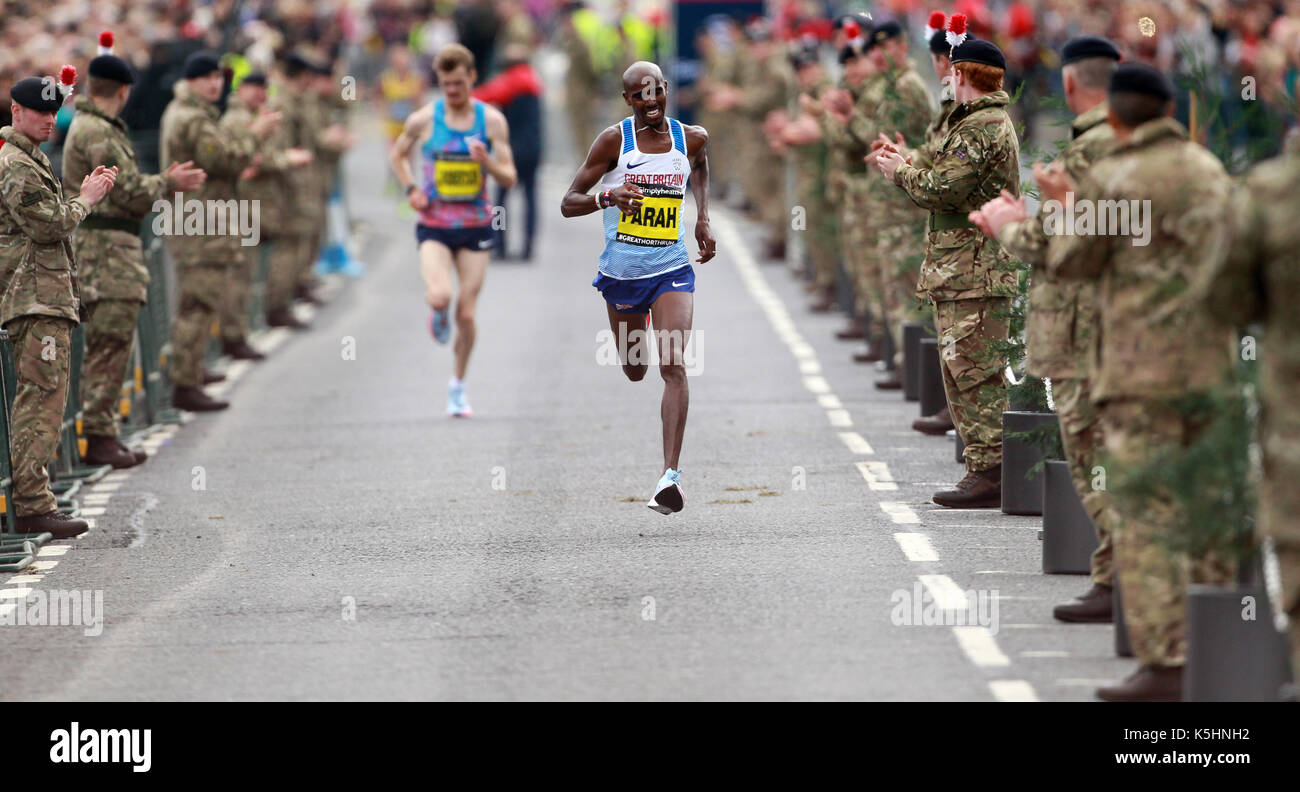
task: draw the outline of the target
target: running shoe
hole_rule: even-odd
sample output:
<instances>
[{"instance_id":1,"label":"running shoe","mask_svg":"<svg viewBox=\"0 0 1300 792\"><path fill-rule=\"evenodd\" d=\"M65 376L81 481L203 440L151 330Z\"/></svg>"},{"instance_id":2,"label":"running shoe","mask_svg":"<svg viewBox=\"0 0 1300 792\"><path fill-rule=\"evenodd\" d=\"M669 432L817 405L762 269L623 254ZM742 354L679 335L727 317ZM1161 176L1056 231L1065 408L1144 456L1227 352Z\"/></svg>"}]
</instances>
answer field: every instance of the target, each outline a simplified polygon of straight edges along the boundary
<instances>
[{"instance_id":1,"label":"running shoe","mask_svg":"<svg viewBox=\"0 0 1300 792\"><path fill-rule=\"evenodd\" d=\"M429 322L429 329L431 334L436 341L441 344L446 344L450 338L451 332L448 313L447 309L431 311Z\"/></svg>"},{"instance_id":2,"label":"running shoe","mask_svg":"<svg viewBox=\"0 0 1300 792\"><path fill-rule=\"evenodd\" d=\"M472 417L473 413L472 409L467 399L465 391L465 386L463 383L459 385L449 385L447 404L446 410L448 415L455 417Z\"/></svg>"},{"instance_id":3,"label":"running shoe","mask_svg":"<svg viewBox=\"0 0 1300 792\"><path fill-rule=\"evenodd\" d=\"M680 484L680 470L667 469L659 481L654 495L646 505L653 510L665 515L681 511L684 505L684 494Z\"/></svg>"}]
</instances>

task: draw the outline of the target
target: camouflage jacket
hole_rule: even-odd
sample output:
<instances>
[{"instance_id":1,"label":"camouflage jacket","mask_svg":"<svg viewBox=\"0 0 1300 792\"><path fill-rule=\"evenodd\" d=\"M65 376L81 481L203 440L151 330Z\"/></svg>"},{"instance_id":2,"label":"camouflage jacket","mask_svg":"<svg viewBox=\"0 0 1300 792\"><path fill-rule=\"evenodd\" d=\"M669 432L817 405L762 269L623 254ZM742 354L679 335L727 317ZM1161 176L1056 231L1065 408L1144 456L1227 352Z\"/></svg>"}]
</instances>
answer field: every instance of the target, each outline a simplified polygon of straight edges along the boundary
<instances>
[{"instance_id":1,"label":"camouflage jacket","mask_svg":"<svg viewBox=\"0 0 1300 792\"><path fill-rule=\"evenodd\" d=\"M932 167L935 153L940 145L947 136L949 120L953 111L957 106L950 84L945 84L940 91L940 106L934 113L924 135L922 143L908 153L914 166L920 168Z\"/></svg>"},{"instance_id":2,"label":"camouflage jacket","mask_svg":"<svg viewBox=\"0 0 1300 792\"><path fill-rule=\"evenodd\" d=\"M1010 258L999 244L971 225L965 216L1006 190L1019 195L1019 145L1015 129L1006 109L1010 100L1005 91L997 91L958 105L949 118L949 133L936 150L932 167L924 168L902 163L895 172L895 180L918 206L930 211L932 226L937 220L952 219L955 225L928 231L926 255L918 282L917 294L939 301L1013 294L1018 276L1010 265Z\"/></svg>"},{"instance_id":3,"label":"camouflage jacket","mask_svg":"<svg viewBox=\"0 0 1300 792\"><path fill-rule=\"evenodd\" d=\"M872 114L867 123L851 125L850 133L870 150L870 145L882 133L893 139L895 133L901 133L905 140L916 140L922 136L930 119L931 109L929 91L909 61L902 70L886 71L879 80L873 82ZM918 224L925 214L896 185L886 182L877 170L870 169L867 181L867 194L875 221L884 224Z\"/></svg>"},{"instance_id":4,"label":"camouflage jacket","mask_svg":"<svg viewBox=\"0 0 1300 792\"><path fill-rule=\"evenodd\" d=\"M159 198L168 198L166 175L141 173L125 124L121 119L107 115L87 96L76 99L76 112L65 141L62 162L62 179L69 195L76 195L84 178L100 165L119 168L115 185L106 198L94 207L89 219L77 228L72 239L82 300L89 304L103 299L146 300L149 278L139 232L127 230L125 226L138 226ZM118 228L101 227L104 220L122 225Z\"/></svg>"},{"instance_id":5,"label":"camouflage jacket","mask_svg":"<svg viewBox=\"0 0 1300 792\"><path fill-rule=\"evenodd\" d=\"M288 180L293 199L285 214L284 233L303 235L318 233L320 229L320 218L325 208L320 172L314 161L311 166L289 169ZM282 113L281 127L285 146L303 148L318 154L321 147L319 133L310 100L304 99L300 101L286 85L279 85L271 101L271 106Z\"/></svg>"},{"instance_id":6,"label":"camouflage jacket","mask_svg":"<svg viewBox=\"0 0 1300 792\"><path fill-rule=\"evenodd\" d=\"M240 200L259 201L262 237L271 237L284 232L286 210L293 203L288 173L290 166L285 152L288 135L283 123L271 137L260 143L257 150L263 157L257 167L257 174L251 179L241 179L237 185L237 194ZM220 121L223 130L229 130L232 134L248 128L255 116L252 110L235 96L228 99L227 108Z\"/></svg>"},{"instance_id":7,"label":"camouflage jacket","mask_svg":"<svg viewBox=\"0 0 1300 792\"><path fill-rule=\"evenodd\" d=\"M1044 217L1040 208L1039 214L1024 221L1005 225L999 232L997 239L1007 250L1033 269L1029 293L1026 327L1027 371L1036 377L1086 377L1092 347L1092 335L1097 323L1094 282L1062 280L1051 278L1045 267L1049 244L1062 238L1048 236L1044 229ZM1077 184L1094 162L1104 156L1114 144L1113 128L1107 123L1107 105L1105 101L1075 118L1071 125L1072 138L1056 161L1061 162Z\"/></svg>"},{"instance_id":8,"label":"camouflage jacket","mask_svg":"<svg viewBox=\"0 0 1300 792\"><path fill-rule=\"evenodd\" d=\"M193 199L203 202L205 220L222 206L235 207L237 195L236 184L241 172L251 164L255 149L255 137L246 130L237 135L221 127L216 106L196 96L187 93L172 100L162 116L160 138L160 162L191 161L206 172L206 180L201 188L182 194L187 207ZM240 250L240 239L237 233L216 234L216 228L205 228L203 234L186 234L175 228L168 242L179 264L208 263L225 263Z\"/></svg>"},{"instance_id":9,"label":"camouflage jacket","mask_svg":"<svg viewBox=\"0 0 1300 792\"><path fill-rule=\"evenodd\" d=\"M75 321L79 320L79 301L71 234L90 212L90 206L80 196L64 201L60 184L52 172L49 160L31 139L9 126L0 129L0 202L4 203L0 216L0 264L3 268L4 292L0 310L0 325L20 316L37 315L60 317Z\"/></svg>"},{"instance_id":10,"label":"camouflage jacket","mask_svg":"<svg viewBox=\"0 0 1300 792\"><path fill-rule=\"evenodd\" d=\"M882 93L879 84L886 78L882 73L872 76L856 89L848 88L853 98L853 105L847 123L842 123L829 114L825 115L823 128L828 144L837 152L844 197L862 199L866 196L868 172L863 158L870 153L869 143L853 132L854 128L864 130L875 110L876 97ZM870 218L863 218L865 223Z\"/></svg>"},{"instance_id":11,"label":"camouflage jacket","mask_svg":"<svg viewBox=\"0 0 1300 792\"><path fill-rule=\"evenodd\" d=\"M1259 383L1261 404L1261 435L1266 461L1287 460L1287 470L1295 470L1300 458L1300 413L1295 406L1300 393L1300 310L1300 228L1295 219L1300 209L1300 146L1294 138L1285 154L1259 164L1234 186L1229 208L1230 245L1225 256L1214 260L1199 274L1193 293L1206 312L1240 328L1260 321L1268 346L1263 353Z\"/></svg>"},{"instance_id":12,"label":"camouflage jacket","mask_svg":"<svg viewBox=\"0 0 1300 792\"><path fill-rule=\"evenodd\" d=\"M1225 222L1230 180L1219 161L1207 149L1188 141L1186 129L1173 119L1161 118L1139 126L1129 139L1091 167L1078 186L1075 212L1095 206L1097 223L1085 233L1068 234L1048 247L1048 269L1054 277L1097 281L1101 332L1094 340L1092 395L1094 402L1123 398L1160 398L1209 387L1219 382L1230 365L1234 342L1230 330L1188 298L1190 284L1197 272L1223 255L1227 238ZM1102 200L1140 206L1125 213L1131 233L1126 233L1115 204L1097 204ZM1139 229L1130 219L1140 211L1146 226Z\"/></svg>"},{"instance_id":13,"label":"camouflage jacket","mask_svg":"<svg viewBox=\"0 0 1300 792\"><path fill-rule=\"evenodd\" d=\"M828 174L828 195L834 203L843 202L848 180L853 176L865 173L865 165L859 156L855 163L852 158L853 139L848 133L846 124L842 123L827 111L820 116L823 139L827 147ZM857 99L864 86L856 88L841 79L838 88L849 92L856 106Z\"/></svg>"},{"instance_id":14,"label":"camouflage jacket","mask_svg":"<svg viewBox=\"0 0 1300 792\"><path fill-rule=\"evenodd\" d=\"M794 75L786 57L778 51L760 61L748 61L750 68L741 73L741 84L742 98L738 111L760 124L772 110L786 108L794 83Z\"/></svg>"}]
</instances>

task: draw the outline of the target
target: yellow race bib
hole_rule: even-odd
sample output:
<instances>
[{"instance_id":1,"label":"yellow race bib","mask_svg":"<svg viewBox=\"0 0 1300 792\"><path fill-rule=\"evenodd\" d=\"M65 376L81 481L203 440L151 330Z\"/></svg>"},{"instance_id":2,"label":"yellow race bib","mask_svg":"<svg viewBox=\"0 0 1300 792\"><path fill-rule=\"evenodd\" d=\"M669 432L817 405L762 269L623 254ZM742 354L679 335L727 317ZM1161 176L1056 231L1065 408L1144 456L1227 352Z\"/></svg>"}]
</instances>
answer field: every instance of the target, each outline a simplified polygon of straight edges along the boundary
<instances>
[{"instance_id":1,"label":"yellow race bib","mask_svg":"<svg viewBox=\"0 0 1300 792\"><path fill-rule=\"evenodd\" d=\"M483 188L482 166L467 155L444 154L439 155L434 164L434 174L437 197L446 201L470 201L478 198Z\"/></svg>"},{"instance_id":2,"label":"yellow race bib","mask_svg":"<svg viewBox=\"0 0 1300 792\"><path fill-rule=\"evenodd\" d=\"M684 193L681 189L657 185L638 185L644 196L641 207L636 214L629 216L620 213L616 241L645 246L662 247L674 244L679 240L680 211Z\"/></svg>"}]
</instances>

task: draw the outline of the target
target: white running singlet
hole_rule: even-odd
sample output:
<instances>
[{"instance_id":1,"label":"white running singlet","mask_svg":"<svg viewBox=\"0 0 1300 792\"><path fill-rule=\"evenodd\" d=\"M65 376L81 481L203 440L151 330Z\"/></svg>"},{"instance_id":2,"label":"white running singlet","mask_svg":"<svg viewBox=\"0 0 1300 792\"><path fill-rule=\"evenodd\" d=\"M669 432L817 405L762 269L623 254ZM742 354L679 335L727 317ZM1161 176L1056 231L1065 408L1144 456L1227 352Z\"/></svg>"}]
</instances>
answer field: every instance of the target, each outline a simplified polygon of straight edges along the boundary
<instances>
[{"instance_id":1,"label":"white running singlet","mask_svg":"<svg viewBox=\"0 0 1300 792\"><path fill-rule=\"evenodd\" d=\"M633 120L630 116L621 122L622 148L616 167L605 175L598 186L600 192L628 183L636 183L644 195L642 206L635 215L625 218L616 206L602 209L606 243L599 260L598 273L615 279L626 280L645 278L666 273L690 263L690 255L682 239L681 209L690 172L690 167L683 128L676 119L667 119L673 146L668 152L653 154L641 153L636 145Z\"/></svg>"}]
</instances>

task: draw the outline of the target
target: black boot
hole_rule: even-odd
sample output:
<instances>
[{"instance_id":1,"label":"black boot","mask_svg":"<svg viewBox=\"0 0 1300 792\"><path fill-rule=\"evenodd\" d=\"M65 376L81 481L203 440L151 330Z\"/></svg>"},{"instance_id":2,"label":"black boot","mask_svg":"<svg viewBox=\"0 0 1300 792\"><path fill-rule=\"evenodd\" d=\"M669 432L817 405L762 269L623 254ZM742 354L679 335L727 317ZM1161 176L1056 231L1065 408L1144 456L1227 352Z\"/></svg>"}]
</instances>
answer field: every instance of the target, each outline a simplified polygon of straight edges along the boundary
<instances>
[{"instance_id":1,"label":"black boot","mask_svg":"<svg viewBox=\"0 0 1300 792\"><path fill-rule=\"evenodd\" d=\"M199 388L192 387L176 386L172 398L172 405L178 409L200 412L223 410L229 407L229 403L211 398Z\"/></svg>"}]
</instances>

